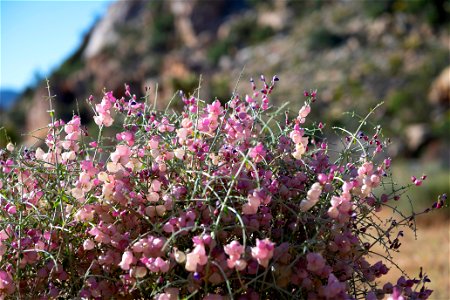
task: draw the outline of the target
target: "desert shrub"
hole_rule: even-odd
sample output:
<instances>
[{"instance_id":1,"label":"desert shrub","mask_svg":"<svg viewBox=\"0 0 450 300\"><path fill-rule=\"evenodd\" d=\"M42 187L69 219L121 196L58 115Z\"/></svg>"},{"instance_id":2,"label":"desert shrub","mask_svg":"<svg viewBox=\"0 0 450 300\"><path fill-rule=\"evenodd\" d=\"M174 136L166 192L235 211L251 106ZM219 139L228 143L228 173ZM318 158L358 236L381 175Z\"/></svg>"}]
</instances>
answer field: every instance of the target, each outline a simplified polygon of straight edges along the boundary
<instances>
[{"instance_id":1,"label":"desert shrub","mask_svg":"<svg viewBox=\"0 0 450 300\"><path fill-rule=\"evenodd\" d=\"M4 148L6 147L8 143L16 143L19 139L20 138L17 133L12 126L6 125L0 128L0 148Z\"/></svg>"},{"instance_id":2,"label":"desert shrub","mask_svg":"<svg viewBox=\"0 0 450 300\"><path fill-rule=\"evenodd\" d=\"M379 1L364 1L363 6L365 13L371 17L377 17L383 14L406 13L417 15L421 15L430 25L437 27L442 25L448 23L448 18L447 16L450 10L450 6L446 0L381 0Z\"/></svg>"},{"instance_id":3,"label":"desert shrub","mask_svg":"<svg viewBox=\"0 0 450 300\"><path fill-rule=\"evenodd\" d=\"M176 77L171 80L173 90L180 91L181 91L185 94L189 95L193 94L196 88L198 87L199 83L199 79L193 75L192 75L182 78Z\"/></svg>"},{"instance_id":4,"label":"desert shrub","mask_svg":"<svg viewBox=\"0 0 450 300\"><path fill-rule=\"evenodd\" d=\"M156 1L148 1L147 6L152 16L152 26L150 26L148 41L149 41L149 51L163 52L168 50L175 42L174 34L175 30L175 20L173 15L167 6L163 1L158 0Z\"/></svg>"},{"instance_id":5,"label":"desert shrub","mask_svg":"<svg viewBox=\"0 0 450 300\"><path fill-rule=\"evenodd\" d=\"M214 97L218 99L221 103L223 106L228 101L230 97L230 92L229 94L230 89L229 84L229 80L221 78L214 78L211 80L210 87L210 94Z\"/></svg>"},{"instance_id":6,"label":"desert shrub","mask_svg":"<svg viewBox=\"0 0 450 300\"><path fill-rule=\"evenodd\" d=\"M320 26L311 31L308 41L308 48L311 50L317 50L317 51L331 48L336 47L344 43L347 37L343 35L335 33L324 27Z\"/></svg>"},{"instance_id":7,"label":"desert shrub","mask_svg":"<svg viewBox=\"0 0 450 300\"><path fill-rule=\"evenodd\" d=\"M208 49L208 58L213 64L217 64L220 59L223 55L230 55L235 49L239 49L248 46L256 44L265 40L272 36L275 32L271 27L259 25L255 16L246 16L232 25L229 34L226 38L219 40Z\"/></svg>"},{"instance_id":8,"label":"desert shrub","mask_svg":"<svg viewBox=\"0 0 450 300\"><path fill-rule=\"evenodd\" d=\"M95 138L82 129L80 117L75 115L68 123L56 119L50 97L50 123L45 149L24 149L10 144L1 152L0 195L0 298L47 299L79 298L86 299L188 299L307 299L376 299L388 294L393 299L425 299L432 293L424 285L430 279L421 271L417 278L400 277L397 282L379 287L378 280L390 270L382 258L389 260L389 254L373 252L373 245L382 245L385 252L398 251L405 228L415 228L414 219L423 212L402 213L395 208L408 186L420 186L426 177L418 175L407 186L398 186L391 179L391 160L382 155L386 145L380 128L366 128L366 116L354 130L335 128L342 136L342 148L329 143L321 137L326 124L309 122L308 115L316 100L316 91L305 92L305 103L294 118L285 117L283 109L271 107L269 98L279 78L275 77L268 84L263 76L260 90L252 80L253 92L245 96L234 94L223 107L218 100L209 104L192 96L180 96L185 108L181 114L155 111L146 99L140 101L126 88L125 96L118 98L108 91L99 102L90 97L99 131ZM442 207L447 196L441 196L430 210ZM371 255L379 255L381 260L371 265L366 259ZM378 214L382 209L392 212L385 221ZM105 135L106 129L116 133L111 136Z\"/></svg>"},{"instance_id":9,"label":"desert shrub","mask_svg":"<svg viewBox=\"0 0 450 300\"><path fill-rule=\"evenodd\" d=\"M168 50L172 39L171 38L174 32L174 18L172 14L167 13L159 15L157 13L154 21L154 25L150 39L150 46L152 50L159 51L163 51Z\"/></svg>"}]
</instances>

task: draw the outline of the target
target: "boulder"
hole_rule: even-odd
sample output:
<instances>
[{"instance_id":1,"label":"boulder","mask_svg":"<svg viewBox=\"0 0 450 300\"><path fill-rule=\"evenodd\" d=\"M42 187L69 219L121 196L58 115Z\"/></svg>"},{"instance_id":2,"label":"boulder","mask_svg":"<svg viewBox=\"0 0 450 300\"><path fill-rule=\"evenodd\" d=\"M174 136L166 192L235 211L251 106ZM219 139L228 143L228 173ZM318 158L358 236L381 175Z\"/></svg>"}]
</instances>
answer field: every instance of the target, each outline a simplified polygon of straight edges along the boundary
<instances>
[{"instance_id":1,"label":"boulder","mask_svg":"<svg viewBox=\"0 0 450 300\"><path fill-rule=\"evenodd\" d=\"M446 67L441 73L433 82L430 89L428 96L430 102L437 105L443 106L448 109L450 106L450 66Z\"/></svg>"}]
</instances>

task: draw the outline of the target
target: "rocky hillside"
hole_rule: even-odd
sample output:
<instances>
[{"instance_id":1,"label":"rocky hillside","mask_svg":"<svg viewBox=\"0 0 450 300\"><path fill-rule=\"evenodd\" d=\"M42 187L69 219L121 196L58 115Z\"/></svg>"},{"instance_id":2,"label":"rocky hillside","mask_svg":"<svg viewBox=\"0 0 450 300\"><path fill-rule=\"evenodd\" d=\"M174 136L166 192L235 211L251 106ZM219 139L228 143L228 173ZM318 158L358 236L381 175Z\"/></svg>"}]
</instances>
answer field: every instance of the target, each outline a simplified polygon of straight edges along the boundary
<instances>
[{"instance_id":1,"label":"rocky hillside","mask_svg":"<svg viewBox=\"0 0 450 300\"><path fill-rule=\"evenodd\" d=\"M449 103L449 61L449 24L446 18L450 9L448 2L441 0L425 1L388 0L384 1L326 1L264 0L208 1L194 0L190 1L120 1L112 4L107 13L89 32L80 46L50 77L51 92L55 97L58 113L67 119L75 112L87 118L91 111L85 100L92 92L98 100L103 89L114 91L118 96L124 93L124 83L128 83L138 96L144 96L148 87L152 96L158 90L158 104L162 108L177 90L191 93L201 84L200 97L211 100L215 97L226 102L242 73L238 91L244 92L248 87L246 80L252 76L278 74L281 80L274 101L279 105L287 101L294 107L300 106L304 89L318 89L320 101L315 108L326 124L343 126L349 119L346 110L362 114L381 101L385 102L373 121L382 123L397 143L396 151L409 156L447 156L448 132L450 122ZM33 131L49 123L46 85L42 83L26 90L16 104L1 120L12 137L18 139L17 132L33 132L33 136L42 137L42 131ZM27 135L24 143L31 144L37 140Z\"/></svg>"}]
</instances>

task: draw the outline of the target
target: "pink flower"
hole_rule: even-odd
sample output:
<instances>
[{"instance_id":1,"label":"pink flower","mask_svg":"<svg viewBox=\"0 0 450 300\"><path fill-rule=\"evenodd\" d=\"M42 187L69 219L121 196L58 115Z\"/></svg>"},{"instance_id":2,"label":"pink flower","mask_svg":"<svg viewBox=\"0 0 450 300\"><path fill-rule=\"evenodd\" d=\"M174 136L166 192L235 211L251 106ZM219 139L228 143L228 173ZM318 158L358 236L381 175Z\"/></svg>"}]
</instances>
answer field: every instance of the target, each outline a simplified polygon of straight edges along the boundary
<instances>
[{"instance_id":1,"label":"pink flower","mask_svg":"<svg viewBox=\"0 0 450 300\"><path fill-rule=\"evenodd\" d=\"M95 241L100 243L109 244L111 241L111 239L109 235L104 233L100 228L98 228L99 226L92 228L88 233L94 236L95 236L94 239Z\"/></svg>"},{"instance_id":2,"label":"pink flower","mask_svg":"<svg viewBox=\"0 0 450 300\"><path fill-rule=\"evenodd\" d=\"M98 114L97 116L94 116L94 120L97 125L99 126L103 125L107 127L111 126L114 120L112 118L110 114L110 109L112 106L113 101L115 101L115 98L109 93L105 94L105 96L100 104L96 104L95 108Z\"/></svg>"},{"instance_id":3,"label":"pink flower","mask_svg":"<svg viewBox=\"0 0 450 300\"><path fill-rule=\"evenodd\" d=\"M339 210L335 207L333 206L328 209L327 213L330 218L337 219L339 215ZM333 197L335 197L334 195Z\"/></svg>"},{"instance_id":4,"label":"pink flower","mask_svg":"<svg viewBox=\"0 0 450 300\"><path fill-rule=\"evenodd\" d=\"M129 270L131 264L135 263L135 259L132 252L130 251L125 251L122 256L122 259L120 263L119 262L119 267L120 267L124 270Z\"/></svg>"},{"instance_id":5,"label":"pink flower","mask_svg":"<svg viewBox=\"0 0 450 300\"><path fill-rule=\"evenodd\" d=\"M305 140L305 138L303 138L303 133L304 135L303 129L295 129L290 133L290 137L292 141L296 144L303 143ZM307 137L306 140L307 142Z\"/></svg>"},{"instance_id":6,"label":"pink flower","mask_svg":"<svg viewBox=\"0 0 450 300\"><path fill-rule=\"evenodd\" d=\"M387 300L405 300L405 299L401 294L401 290L399 288L395 287L394 286L393 294L388 297Z\"/></svg>"},{"instance_id":7,"label":"pink flower","mask_svg":"<svg viewBox=\"0 0 450 300\"><path fill-rule=\"evenodd\" d=\"M148 269L152 272L156 272L154 273L160 272L164 273L169 271L170 265L168 261L161 258L162 257L151 258L144 257L140 259L141 262L145 264Z\"/></svg>"},{"instance_id":8,"label":"pink flower","mask_svg":"<svg viewBox=\"0 0 450 300\"><path fill-rule=\"evenodd\" d=\"M155 260L154 265L162 272L166 272L168 271L170 266L168 261L161 259L163 258L157 257Z\"/></svg>"},{"instance_id":9,"label":"pink flower","mask_svg":"<svg viewBox=\"0 0 450 300\"><path fill-rule=\"evenodd\" d=\"M157 294L155 298L155 300L178 300L179 290L178 288L166 288L163 294Z\"/></svg>"},{"instance_id":10,"label":"pink flower","mask_svg":"<svg viewBox=\"0 0 450 300\"><path fill-rule=\"evenodd\" d=\"M263 240L256 239L256 247L251 248L252 257L256 259L260 265L267 268L268 266L269 260L273 257L274 247L275 243L272 242L267 238Z\"/></svg>"},{"instance_id":11,"label":"pink flower","mask_svg":"<svg viewBox=\"0 0 450 300\"><path fill-rule=\"evenodd\" d=\"M129 147L125 145L118 145L113 153L111 153L111 160L116 163L120 161L122 164L126 164L128 161L131 154L131 151Z\"/></svg>"},{"instance_id":12,"label":"pink flower","mask_svg":"<svg viewBox=\"0 0 450 300\"><path fill-rule=\"evenodd\" d=\"M16 214L17 212L17 210L16 206L9 203L5 206L5 207L8 213L12 215Z\"/></svg>"},{"instance_id":13,"label":"pink flower","mask_svg":"<svg viewBox=\"0 0 450 300\"><path fill-rule=\"evenodd\" d=\"M163 117L159 126L158 127L158 131L162 133L166 132L170 132L174 131L175 127L171 124L170 124L168 119L165 117Z\"/></svg>"},{"instance_id":14,"label":"pink flower","mask_svg":"<svg viewBox=\"0 0 450 300\"><path fill-rule=\"evenodd\" d=\"M247 265L247 264L244 260L240 259L242 254L243 254L245 249L244 248L238 241L232 241L232 242L224 247L224 252L231 257L227 260L227 264L230 269L235 268L240 271L244 269Z\"/></svg>"},{"instance_id":15,"label":"pink flower","mask_svg":"<svg viewBox=\"0 0 450 300\"><path fill-rule=\"evenodd\" d=\"M311 110L311 107L307 104L305 104L299 111L298 118L297 118L300 124L306 123L305 122L306 118L309 114Z\"/></svg>"},{"instance_id":16,"label":"pink flower","mask_svg":"<svg viewBox=\"0 0 450 300\"><path fill-rule=\"evenodd\" d=\"M321 173L319 174L318 174L317 178L320 184L323 185L327 182L328 178L326 175L326 174Z\"/></svg>"},{"instance_id":17,"label":"pink flower","mask_svg":"<svg viewBox=\"0 0 450 300\"><path fill-rule=\"evenodd\" d=\"M308 139L307 137L303 137L304 131L305 130L301 129L298 125L294 125L294 130L290 133L290 137L294 143L295 145L295 150L292 154L295 158L299 160L306 151L306 148L308 144Z\"/></svg>"},{"instance_id":18,"label":"pink flower","mask_svg":"<svg viewBox=\"0 0 450 300\"><path fill-rule=\"evenodd\" d=\"M94 122L99 126L104 125L105 127L109 127L113 124L113 120L114 121L110 115L105 113L106 114L99 114L98 116L94 116Z\"/></svg>"},{"instance_id":19,"label":"pink flower","mask_svg":"<svg viewBox=\"0 0 450 300\"><path fill-rule=\"evenodd\" d=\"M311 252L307 254L307 270L308 270L315 273L320 273L323 269L325 267L326 263L324 259L320 253L313 253Z\"/></svg>"},{"instance_id":20,"label":"pink flower","mask_svg":"<svg viewBox=\"0 0 450 300\"><path fill-rule=\"evenodd\" d=\"M220 101L216 100L211 104L208 104L207 106L207 110L210 115L217 116L221 115L223 111L223 107L221 106Z\"/></svg>"},{"instance_id":21,"label":"pink flower","mask_svg":"<svg viewBox=\"0 0 450 300\"><path fill-rule=\"evenodd\" d=\"M129 146L133 146L135 141L135 138L133 133L129 131L125 131L127 132L123 132L116 134L116 139L120 141L126 141Z\"/></svg>"},{"instance_id":22,"label":"pink flower","mask_svg":"<svg viewBox=\"0 0 450 300\"><path fill-rule=\"evenodd\" d=\"M263 191L259 191L255 190L252 194L248 195L248 203L244 204L242 207L242 211L244 215L256 214L261 203L265 204L269 203L271 199L271 195L265 196Z\"/></svg>"},{"instance_id":23,"label":"pink flower","mask_svg":"<svg viewBox=\"0 0 450 300\"><path fill-rule=\"evenodd\" d=\"M353 184L350 182L344 182L343 187L342 185L342 190L345 192L351 192L349 191L353 188Z\"/></svg>"},{"instance_id":24,"label":"pink flower","mask_svg":"<svg viewBox=\"0 0 450 300\"><path fill-rule=\"evenodd\" d=\"M80 117L76 115L74 116L73 116L72 120L67 123L64 128L64 131L68 134L78 131L79 131L81 123Z\"/></svg>"},{"instance_id":25,"label":"pink flower","mask_svg":"<svg viewBox=\"0 0 450 300\"><path fill-rule=\"evenodd\" d=\"M94 249L95 245L95 243L90 239L86 239L83 243L83 249L86 250L90 250Z\"/></svg>"},{"instance_id":26,"label":"pink flower","mask_svg":"<svg viewBox=\"0 0 450 300\"><path fill-rule=\"evenodd\" d=\"M337 296L342 292L344 292L346 287L344 283L339 282L339 281L331 272L328 278L328 284L325 286L324 290L324 294L327 299L336 299Z\"/></svg>"},{"instance_id":27,"label":"pink flower","mask_svg":"<svg viewBox=\"0 0 450 300\"><path fill-rule=\"evenodd\" d=\"M266 155L266 151L263 144L260 141L255 147L250 149L249 156L254 159L252 160L256 163L261 162L264 158Z\"/></svg>"},{"instance_id":28,"label":"pink flower","mask_svg":"<svg viewBox=\"0 0 450 300\"><path fill-rule=\"evenodd\" d=\"M205 265L207 262L207 258L208 260L206 253L203 240L199 237L194 237L193 240L196 245L193 251L190 253L186 255L186 263L185 267L187 271L191 272L195 272L197 268L197 265Z\"/></svg>"},{"instance_id":29,"label":"pink flower","mask_svg":"<svg viewBox=\"0 0 450 300\"><path fill-rule=\"evenodd\" d=\"M318 202L320 195L322 191L322 186L317 182L312 185L311 189L307 192L307 199L302 200L300 204L300 209L303 213L304 212L310 209Z\"/></svg>"},{"instance_id":30,"label":"pink flower","mask_svg":"<svg viewBox=\"0 0 450 300\"><path fill-rule=\"evenodd\" d=\"M367 175L371 174L371 173L373 169L373 164L370 162L365 162L358 170L358 175L362 176L367 174Z\"/></svg>"},{"instance_id":31,"label":"pink flower","mask_svg":"<svg viewBox=\"0 0 450 300\"><path fill-rule=\"evenodd\" d=\"M13 294L15 290L15 285L11 275L7 272L2 270L0 270L0 298L2 298L4 294L9 295Z\"/></svg>"}]
</instances>

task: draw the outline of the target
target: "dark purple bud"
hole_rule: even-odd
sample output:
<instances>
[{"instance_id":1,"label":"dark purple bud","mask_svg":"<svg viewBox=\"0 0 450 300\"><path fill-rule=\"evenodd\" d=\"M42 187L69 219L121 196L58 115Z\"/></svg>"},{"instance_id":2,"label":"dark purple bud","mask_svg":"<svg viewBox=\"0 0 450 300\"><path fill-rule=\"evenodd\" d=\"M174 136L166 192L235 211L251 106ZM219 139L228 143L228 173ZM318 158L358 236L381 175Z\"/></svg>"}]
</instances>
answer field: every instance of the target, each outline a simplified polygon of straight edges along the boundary
<instances>
[{"instance_id":1,"label":"dark purple bud","mask_svg":"<svg viewBox=\"0 0 450 300\"><path fill-rule=\"evenodd\" d=\"M201 279L201 275L197 272L195 272L193 276L195 280L200 280Z\"/></svg>"}]
</instances>

